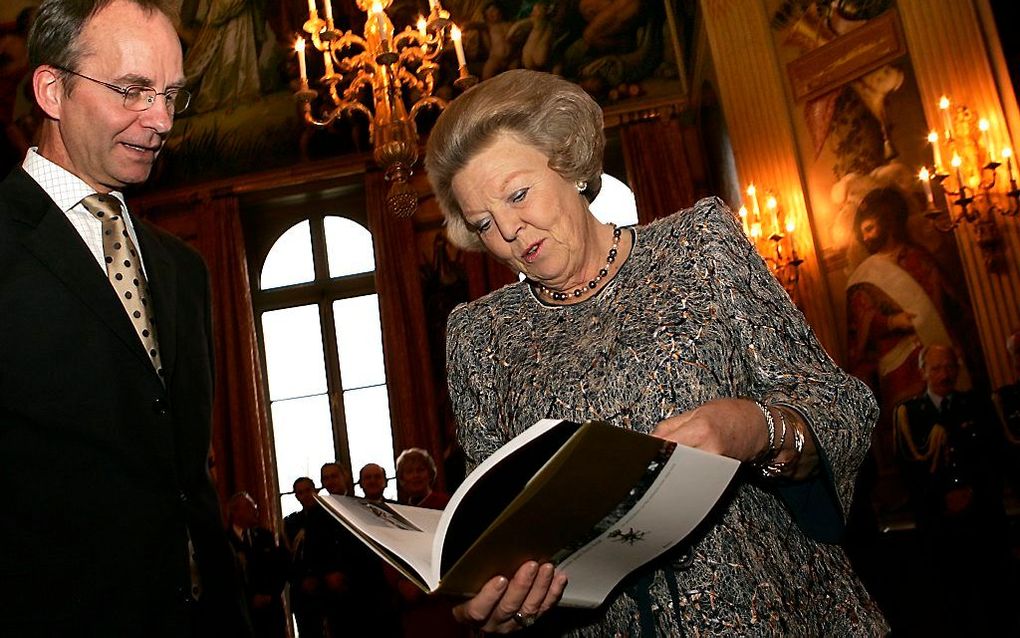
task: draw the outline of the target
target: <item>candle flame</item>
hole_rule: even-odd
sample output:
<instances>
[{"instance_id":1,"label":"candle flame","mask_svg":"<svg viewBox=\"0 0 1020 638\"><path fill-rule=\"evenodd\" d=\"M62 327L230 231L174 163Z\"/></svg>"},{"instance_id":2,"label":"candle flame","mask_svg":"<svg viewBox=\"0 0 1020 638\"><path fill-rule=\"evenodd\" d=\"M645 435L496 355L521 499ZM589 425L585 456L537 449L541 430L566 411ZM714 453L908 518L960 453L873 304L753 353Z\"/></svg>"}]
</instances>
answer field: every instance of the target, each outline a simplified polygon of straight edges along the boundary
<instances>
[{"instance_id":1,"label":"candle flame","mask_svg":"<svg viewBox=\"0 0 1020 638\"><path fill-rule=\"evenodd\" d=\"M381 13L383 10L381 2L377 1L373 3L371 9L372 14L373 13Z\"/></svg>"},{"instance_id":2,"label":"candle flame","mask_svg":"<svg viewBox=\"0 0 1020 638\"><path fill-rule=\"evenodd\" d=\"M987 119L981 118L978 123L978 127L980 131L985 132L989 130L989 123Z\"/></svg>"},{"instance_id":3,"label":"candle flame","mask_svg":"<svg viewBox=\"0 0 1020 638\"><path fill-rule=\"evenodd\" d=\"M766 200L766 207L769 209L773 209L777 208L778 204L776 197L773 195L769 195Z\"/></svg>"},{"instance_id":4,"label":"candle flame","mask_svg":"<svg viewBox=\"0 0 1020 638\"><path fill-rule=\"evenodd\" d=\"M945 95L941 95L939 102L939 108L942 110L947 110L950 105L950 99Z\"/></svg>"},{"instance_id":5,"label":"candle flame","mask_svg":"<svg viewBox=\"0 0 1020 638\"><path fill-rule=\"evenodd\" d=\"M738 214L742 219L746 219L748 212L746 206L741 206L738 212Z\"/></svg>"},{"instance_id":6,"label":"candle flame","mask_svg":"<svg viewBox=\"0 0 1020 638\"><path fill-rule=\"evenodd\" d=\"M746 192L748 196L753 197L756 195L756 188L754 184L753 183L748 185Z\"/></svg>"},{"instance_id":7,"label":"candle flame","mask_svg":"<svg viewBox=\"0 0 1020 638\"><path fill-rule=\"evenodd\" d=\"M791 219L786 221L785 227L787 234L792 234L795 230L795 225L794 221Z\"/></svg>"},{"instance_id":8,"label":"candle flame","mask_svg":"<svg viewBox=\"0 0 1020 638\"><path fill-rule=\"evenodd\" d=\"M461 30L455 25L453 25L450 30L450 36L451 40L456 41L461 41Z\"/></svg>"},{"instance_id":9,"label":"candle flame","mask_svg":"<svg viewBox=\"0 0 1020 638\"><path fill-rule=\"evenodd\" d=\"M938 134L934 129L927 135L927 141L932 144L938 143L939 138Z\"/></svg>"},{"instance_id":10,"label":"candle flame","mask_svg":"<svg viewBox=\"0 0 1020 638\"><path fill-rule=\"evenodd\" d=\"M951 162L951 165L955 168L959 168L962 164L962 160L958 154L954 152Z\"/></svg>"},{"instance_id":11,"label":"candle flame","mask_svg":"<svg viewBox=\"0 0 1020 638\"><path fill-rule=\"evenodd\" d=\"M305 42L304 38L298 38L294 45L294 50L298 53L303 53L305 49Z\"/></svg>"},{"instance_id":12,"label":"candle flame","mask_svg":"<svg viewBox=\"0 0 1020 638\"><path fill-rule=\"evenodd\" d=\"M1003 149L1001 155L1005 158L1010 158L1012 155L1012 150L1007 147Z\"/></svg>"},{"instance_id":13,"label":"candle flame","mask_svg":"<svg viewBox=\"0 0 1020 638\"><path fill-rule=\"evenodd\" d=\"M426 30L427 24L426 20L423 16L419 15L417 22L417 27L419 31L422 35L426 35Z\"/></svg>"},{"instance_id":14,"label":"candle flame","mask_svg":"<svg viewBox=\"0 0 1020 638\"><path fill-rule=\"evenodd\" d=\"M929 171L926 167L922 167L919 173L919 179L925 182L929 181L930 177Z\"/></svg>"}]
</instances>

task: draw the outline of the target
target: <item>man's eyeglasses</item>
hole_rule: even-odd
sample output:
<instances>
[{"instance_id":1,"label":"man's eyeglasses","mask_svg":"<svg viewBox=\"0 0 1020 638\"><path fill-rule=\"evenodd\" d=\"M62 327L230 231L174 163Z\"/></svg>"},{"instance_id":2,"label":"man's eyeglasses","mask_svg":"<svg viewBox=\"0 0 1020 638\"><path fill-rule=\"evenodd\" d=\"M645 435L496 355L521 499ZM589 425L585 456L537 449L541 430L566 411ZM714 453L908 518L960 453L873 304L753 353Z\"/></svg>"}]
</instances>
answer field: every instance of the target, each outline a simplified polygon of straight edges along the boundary
<instances>
[{"instance_id":1,"label":"man's eyeglasses","mask_svg":"<svg viewBox=\"0 0 1020 638\"><path fill-rule=\"evenodd\" d=\"M163 92L158 92L150 87L134 85L126 87L122 87L98 80L66 68L54 66L62 71L90 81L105 87L123 96L123 104L126 109L137 112L145 111L152 107L158 96L163 96L168 114L172 116L185 111L190 103L191 93L183 88L170 88Z\"/></svg>"}]
</instances>

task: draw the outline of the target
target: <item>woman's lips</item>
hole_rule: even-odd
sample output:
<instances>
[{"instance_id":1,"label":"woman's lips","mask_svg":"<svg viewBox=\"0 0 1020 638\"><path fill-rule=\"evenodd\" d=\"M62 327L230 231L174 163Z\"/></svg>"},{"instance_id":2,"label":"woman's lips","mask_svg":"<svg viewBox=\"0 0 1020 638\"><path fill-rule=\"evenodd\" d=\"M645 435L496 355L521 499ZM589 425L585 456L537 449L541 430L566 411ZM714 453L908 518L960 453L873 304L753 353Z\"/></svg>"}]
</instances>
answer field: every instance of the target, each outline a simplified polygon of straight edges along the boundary
<instances>
[{"instance_id":1,"label":"woman's lips","mask_svg":"<svg viewBox=\"0 0 1020 638\"><path fill-rule=\"evenodd\" d=\"M543 241L538 241L528 247L528 249L522 254L522 260L529 264L533 263L539 254L543 243Z\"/></svg>"}]
</instances>

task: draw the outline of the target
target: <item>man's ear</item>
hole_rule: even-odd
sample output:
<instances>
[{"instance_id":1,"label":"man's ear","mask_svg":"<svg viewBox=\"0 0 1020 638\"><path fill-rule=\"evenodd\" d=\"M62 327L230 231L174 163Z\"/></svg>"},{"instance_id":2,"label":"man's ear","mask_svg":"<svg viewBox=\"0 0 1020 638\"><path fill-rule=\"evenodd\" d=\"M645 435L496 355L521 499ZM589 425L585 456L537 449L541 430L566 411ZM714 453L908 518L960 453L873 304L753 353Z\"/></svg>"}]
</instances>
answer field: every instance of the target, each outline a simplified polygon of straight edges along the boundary
<instances>
[{"instance_id":1,"label":"man's ear","mask_svg":"<svg viewBox=\"0 0 1020 638\"><path fill-rule=\"evenodd\" d=\"M59 70L54 67L45 64L37 67L33 74L33 88L36 100L42 110L52 119L59 120L63 100L65 96L63 83Z\"/></svg>"}]
</instances>

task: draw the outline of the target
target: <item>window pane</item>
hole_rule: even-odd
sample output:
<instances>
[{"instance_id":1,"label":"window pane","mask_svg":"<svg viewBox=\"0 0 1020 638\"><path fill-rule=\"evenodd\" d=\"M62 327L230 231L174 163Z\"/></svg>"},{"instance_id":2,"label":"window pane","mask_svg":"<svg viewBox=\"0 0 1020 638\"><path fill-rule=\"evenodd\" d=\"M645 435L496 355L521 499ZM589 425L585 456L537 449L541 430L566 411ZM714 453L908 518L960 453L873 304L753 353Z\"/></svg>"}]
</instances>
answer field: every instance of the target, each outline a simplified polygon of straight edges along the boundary
<instances>
[{"instance_id":1,"label":"window pane","mask_svg":"<svg viewBox=\"0 0 1020 638\"><path fill-rule=\"evenodd\" d=\"M310 224L307 220L293 226L281 235L270 250L263 265L260 281L260 285L262 290L283 286L314 281L314 269L311 248Z\"/></svg>"},{"instance_id":2,"label":"window pane","mask_svg":"<svg viewBox=\"0 0 1020 638\"><path fill-rule=\"evenodd\" d=\"M344 392L344 404L352 468L356 480L361 467L370 462L378 464L385 468L388 477L395 477L393 444L387 390L385 385L370 387ZM391 479L385 492L386 497L396 498L396 481Z\"/></svg>"},{"instance_id":3,"label":"window pane","mask_svg":"<svg viewBox=\"0 0 1020 638\"><path fill-rule=\"evenodd\" d=\"M325 374L324 353L321 336L319 312L317 305L306 305L262 313L262 321L266 354L266 362L270 397L272 401L323 393L327 390Z\"/></svg>"},{"instance_id":4,"label":"window pane","mask_svg":"<svg viewBox=\"0 0 1020 638\"><path fill-rule=\"evenodd\" d=\"M360 296L334 301L333 308L343 389L350 389L382 384L386 381L383 357L380 318L377 294Z\"/></svg>"},{"instance_id":5,"label":"window pane","mask_svg":"<svg viewBox=\"0 0 1020 638\"><path fill-rule=\"evenodd\" d=\"M334 442L327 394L273 402L272 411L277 470L281 492L291 491L294 480L302 476L309 476L318 484L321 465L326 462L335 460Z\"/></svg>"},{"instance_id":6,"label":"window pane","mask_svg":"<svg viewBox=\"0 0 1020 638\"><path fill-rule=\"evenodd\" d=\"M599 194L591 204L590 209L594 216L603 223L613 222L618 226L634 225L638 222L636 202L633 192L628 186L613 176L603 173L602 178L602 184Z\"/></svg>"},{"instance_id":7,"label":"window pane","mask_svg":"<svg viewBox=\"0 0 1020 638\"><path fill-rule=\"evenodd\" d=\"M375 271L372 235L365 227L350 219L338 216L328 216L323 219L330 278L347 275Z\"/></svg>"}]
</instances>

